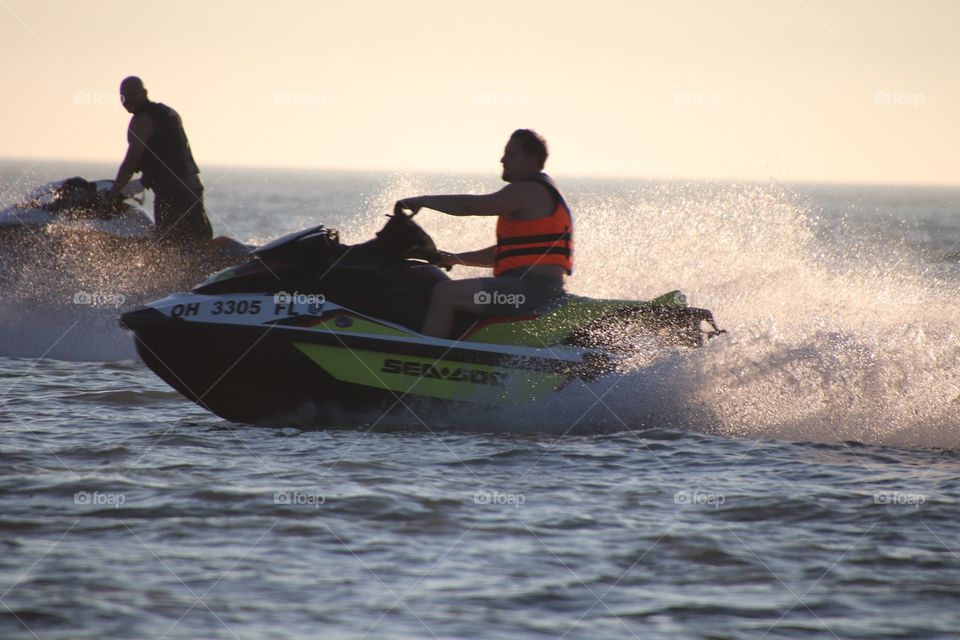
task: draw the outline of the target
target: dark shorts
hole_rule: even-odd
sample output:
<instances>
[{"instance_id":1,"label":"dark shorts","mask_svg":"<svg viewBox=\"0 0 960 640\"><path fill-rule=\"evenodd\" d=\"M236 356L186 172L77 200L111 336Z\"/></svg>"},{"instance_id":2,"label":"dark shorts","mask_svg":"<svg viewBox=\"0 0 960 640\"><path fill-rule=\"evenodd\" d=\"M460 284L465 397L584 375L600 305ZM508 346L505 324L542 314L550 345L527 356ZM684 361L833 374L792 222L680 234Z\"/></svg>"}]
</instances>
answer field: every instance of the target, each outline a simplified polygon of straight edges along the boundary
<instances>
[{"instance_id":1,"label":"dark shorts","mask_svg":"<svg viewBox=\"0 0 960 640\"><path fill-rule=\"evenodd\" d=\"M153 187L155 196L154 211L158 239L163 244L183 245L208 243L213 237L212 228L206 215L203 200L203 188L197 180L195 185L174 184L168 185L157 185Z\"/></svg>"},{"instance_id":2,"label":"dark shorts","mask_svg":"<svg viewBox=\"0 0 960 640\"><path fill-rule=\"evenodd\" d=\"M485 315L508 315L533 310L565 295L562 282L552 277L531 273L524 273L525 269L517 269L496 277L480 278L481 291L474 296Z\"/></svg>"}]
</instances>

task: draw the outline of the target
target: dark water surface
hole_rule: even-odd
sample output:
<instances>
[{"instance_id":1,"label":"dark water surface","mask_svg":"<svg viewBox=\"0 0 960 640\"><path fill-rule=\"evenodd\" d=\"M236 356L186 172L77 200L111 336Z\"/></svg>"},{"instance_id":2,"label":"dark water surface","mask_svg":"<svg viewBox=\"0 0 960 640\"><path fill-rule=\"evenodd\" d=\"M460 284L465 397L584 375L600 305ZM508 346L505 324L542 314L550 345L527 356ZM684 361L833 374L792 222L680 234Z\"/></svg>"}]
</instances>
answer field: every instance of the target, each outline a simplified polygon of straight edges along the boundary
<instances>
[{"instance_id":1,"label":"dark water surface","mask_svg":"<svg viewBox=\"0 0 960 640\"><path fill-rule=\"evenodd\" d=\"M571 388L548 405L511 411L404 415L319 419L315 429L254 427L227 423L184 400L134 359L129 338L115 326L117 308L4 307L0 382L0 638L948 638L960 630L960 481L957 354L956 244L960 237L957 190L661 184L570 180L570 198L579 214L578 273L570 285L577 294L642 298L683 287L695 304L711 307L730 334L706 348L591 385ZM369 238L394 198L429 191L495 188L485 179L262 172L208 172L208 199L217 231L255 242L319 221L340 227L350 242ZM451 225L437 213L421 219L445 249L463 250L489 244L489 224ZM44 179L107 169L36 166L20 183L26 164L3 168L3 193L22 193Z\"/></svg>"}]
</instances>

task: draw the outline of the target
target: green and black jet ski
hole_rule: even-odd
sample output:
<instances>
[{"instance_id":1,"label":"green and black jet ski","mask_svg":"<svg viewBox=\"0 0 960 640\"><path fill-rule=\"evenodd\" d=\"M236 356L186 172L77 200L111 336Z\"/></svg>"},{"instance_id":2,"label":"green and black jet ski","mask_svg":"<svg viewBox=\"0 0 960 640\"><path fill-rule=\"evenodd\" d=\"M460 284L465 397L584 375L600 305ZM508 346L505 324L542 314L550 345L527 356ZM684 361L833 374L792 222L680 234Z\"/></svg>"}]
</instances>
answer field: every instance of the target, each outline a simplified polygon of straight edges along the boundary
<instances>
[{"instance_id":1,"label":"green and black jet ski","mask_svg":"<svg viewBox=\"0 0 960 640\"><path fill-rule=\"evenodd\" d=\"M140 357L162 379L186 397L219 416L235 422L269 423L306 412L323 414L325 407L385 410L418 401L491 405L517 404L546 399L576 379L591 381L615 371L637 337L655 341L663 349L700 347L705 339L720 333L709 310L688 307L681 293L673 291L649 301L603 300L567 295L535 310L508 316L460 315L456 321L456 339L433 338L420 333L433 286L449 276L433 263L439 257L432 239L407 215L397 210L371 241L352 246L340 243L337 232L321 225L282 237L251 252L250 261L218 272L188 293L177 293L123 314L120 323L133 332Z\"/></svg>"}]
</instances>

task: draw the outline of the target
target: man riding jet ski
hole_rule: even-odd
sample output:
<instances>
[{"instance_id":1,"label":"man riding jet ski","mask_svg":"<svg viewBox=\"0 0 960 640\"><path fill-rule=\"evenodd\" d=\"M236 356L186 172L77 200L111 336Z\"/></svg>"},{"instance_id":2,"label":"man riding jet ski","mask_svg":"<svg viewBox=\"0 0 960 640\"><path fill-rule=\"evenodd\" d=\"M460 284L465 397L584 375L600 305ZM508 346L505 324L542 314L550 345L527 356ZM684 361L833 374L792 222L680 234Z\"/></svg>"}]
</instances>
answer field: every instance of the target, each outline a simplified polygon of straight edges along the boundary
<instances>
[{"instance_id":1,"label":"man riding jet ski","mask_svg":"<svg viewBox=\"0 0 960 640\"><path fill-rule=\"evenodd\" d=\"M158 240L182 248L202 252L213 237L212 230L204 208L203 189L196 164L179 114L171 108L161 103L151 101L141 79L132 75L121 82L120 93L123 106L132 115L127 132L128 148L110 192L111 197L117 197L135 172L141 172L145 187L153 190L155 197L154 210Z\"/></svg>"},{"instance_id":2,"label":"man riding jet ski","mask_svg":"<svg viewBox=\"0 0 960 640\"><path fill-rule=\"evenodd\" d=\"M537 307L500 315L482 313L475 307L455 310L450 321L452 340L421 333L435 289L452 281L436 264L450 262L399 204L377 237L358 245L341 244L337 231L318 226L280 238L254 251L251 261L220 271L188 293L177 293L121 315L121 324L133 332L139 356L161 378L192 401L226 419L239 422L275 424L324 416L339 409L386 410L413 402L500 405L546 399L576 379L592 380L613 371L637 348L663 350L700 346L705 338L719 333L708 310L689 308L680 292L670 292L650 301L598 300L564 294Z\"/></svg>"},{"instance_id":3,"label":"man riding jet ski","mask_svg":"<svg viewBox=\"0 0 960 640\"><path fill-rule=\"evenodd\" d=\"M423 329L424 334L448 338L456 311L469 311L483 315L503 314L504 308L498 301L510 301L517 312L536 308L564 294L564 275L573 274L573 223L570 210L555 183L543 171L548 154L546 141L533 130L520 129L513 132L501 158L503 180L510 184L498 192L486 195L448 195L405 198L397 204L416 213L424 207L454 215L498 216L496 231L497 244L485 249L458 254L443 254L443 263L493 268L495 277L444 281L435 287Z\"/></svg>"}]
</instances>

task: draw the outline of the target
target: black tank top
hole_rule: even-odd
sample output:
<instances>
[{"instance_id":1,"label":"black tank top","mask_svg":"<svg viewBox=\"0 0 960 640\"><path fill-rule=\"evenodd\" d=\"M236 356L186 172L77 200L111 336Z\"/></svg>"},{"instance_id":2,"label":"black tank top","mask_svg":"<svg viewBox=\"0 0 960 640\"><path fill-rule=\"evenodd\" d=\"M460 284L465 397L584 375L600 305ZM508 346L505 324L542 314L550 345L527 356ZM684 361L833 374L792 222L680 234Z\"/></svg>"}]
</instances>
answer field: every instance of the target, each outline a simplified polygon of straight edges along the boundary
<instances>
[{"instance_id":1,"label":"black tank top","mask_svg":"<svg viewBox=\"0 0 960 640\"><path fill-rule=\"evenodd\" d=\"M144 185L151 188L159 186L188 184L193 186L197 181L196 176L199 170L194 160L187 137L183 128L180 116L171 108L161 103L147 101L135 114L149 116L153 127L153 134L146 142L146 148L140 168Z\"/></svg>"}]
</instances>

